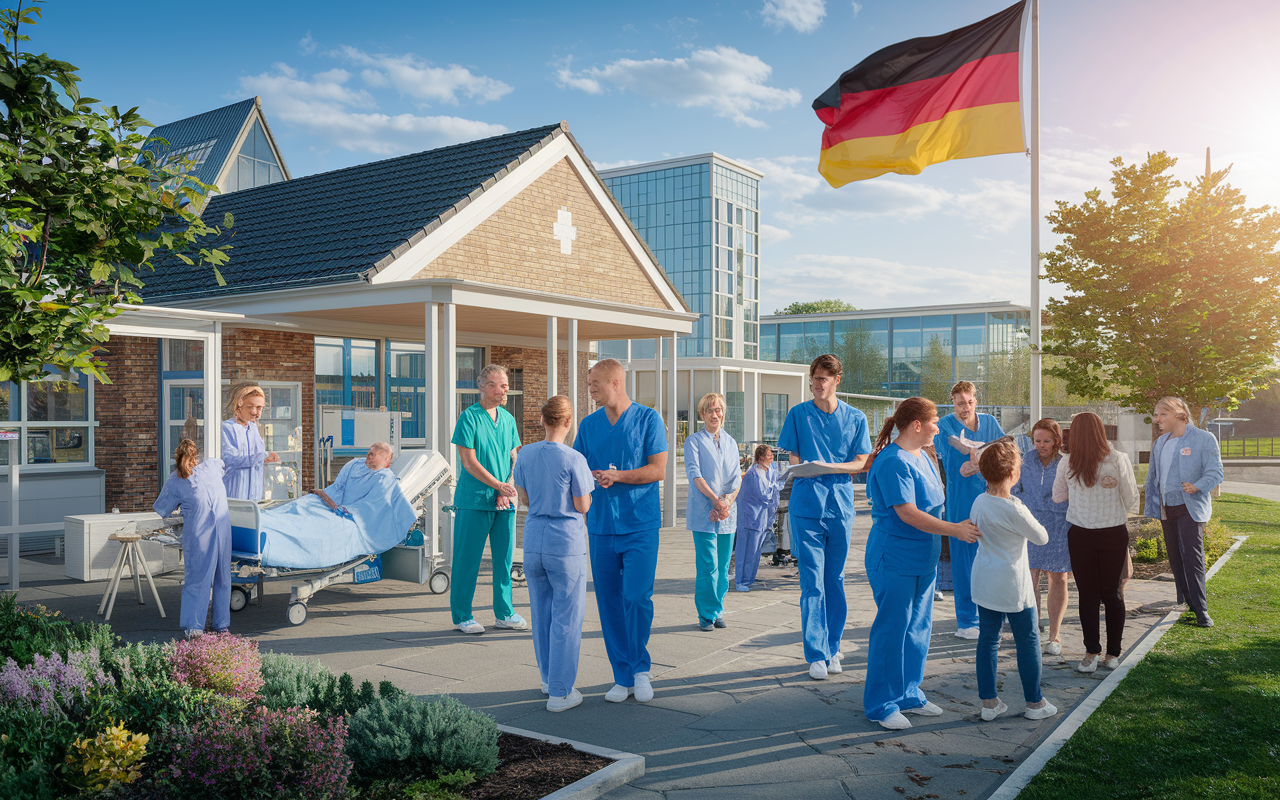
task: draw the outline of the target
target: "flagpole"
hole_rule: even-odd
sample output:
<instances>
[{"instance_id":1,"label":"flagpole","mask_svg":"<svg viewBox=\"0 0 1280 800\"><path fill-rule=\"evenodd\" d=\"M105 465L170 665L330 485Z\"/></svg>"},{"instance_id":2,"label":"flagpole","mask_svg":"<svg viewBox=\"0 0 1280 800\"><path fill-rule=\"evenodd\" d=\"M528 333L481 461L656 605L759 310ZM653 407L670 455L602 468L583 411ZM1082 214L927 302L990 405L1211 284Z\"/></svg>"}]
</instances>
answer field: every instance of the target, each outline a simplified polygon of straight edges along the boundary
<instances>
[{"instance_id":1,"label":"flagpole","mask_svg":"<svg viewBox=\"0 0 1280 800\"><path fill-rule=\"evenodd\" d=\"M1039 166L1040 152L1039 59L1038 0L1031 0L1031 101L1029 125L1031 168L1030 200L1031 218L1031 254L1030 343L1031 347L1030 374L1030 408L1032 425L1042 417L1042 366L1040 350L1041 342L1040 257Z\"/></svg>"}]
</instances>

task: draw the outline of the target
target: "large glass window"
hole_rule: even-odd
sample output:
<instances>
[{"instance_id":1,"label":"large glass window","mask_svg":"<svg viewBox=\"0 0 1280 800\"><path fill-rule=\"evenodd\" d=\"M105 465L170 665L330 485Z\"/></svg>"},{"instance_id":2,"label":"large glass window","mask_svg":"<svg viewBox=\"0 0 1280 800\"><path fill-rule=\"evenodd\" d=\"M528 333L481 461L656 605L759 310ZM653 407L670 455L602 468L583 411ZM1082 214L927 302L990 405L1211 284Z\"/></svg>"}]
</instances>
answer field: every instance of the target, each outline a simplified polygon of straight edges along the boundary
<instances>
[{"instance_id":1,"label":"large glass window","mask_svg":"<svg viewBox=\"0 0 1280 800\"><path fill-rule=\"evenodd\" d=\"M789 409L789 396L785 394L762 393L763 426L762 437L767 443L776 444Z\"/></svg>"},{"instance_id":2,"label":"large glass window","mask_svg":"<svg viewBox=\"0 0 1280 800\"><path fill-rule=\"evenodd\" d=\"M315 337L315 383L317 402L322 405L348 406L355 408L372 409L380 407L379 396L377 354L378 344L377 340L343 339Z\"/></svg>"},{"instance_id":3,"label":"large glass window","mask_svg":"<svg viewBox=\"0 0 1280 800\"><path fill-rule=\"evenodd\" d=\"M269 140L259 120L255 120L254 125L242 144L235 158L226 183L226 191L230 192L253 188L283 181L284 175L271 148Z\"/></svg>"},{"instance_id":4,"label":"large glass window","mask_svg":"<svg viewBox=\"0 0 1280 800\"><path fill-rule=\"evenodd\" d=\"M760 359L767 361L779 361L778 341L777 337L778 333L778 324L762 324L760 327Z\"/></svg>"},{"instance_id":5,"label":"large glass window","mask_svg":"<svg viewBox=\"0 0 1280 800\"><path fill-rule=\"evenodd\" d=\"M922 331L921 382L919 393L923 396L938 402L948 402L950 388L954 382L955 361L952 340L953 315L939 315L922 317Z\"/></svg>"},{"instance_id":6,"label":"large glass window","mask_svg":"<svg viewBox=\"0 0 1280 800\"><path fill-rule=\"evenodd\" d=\"M919 391L920 367L922 352L921 317L899 317L892 320L892 356L890 396L905 397L914 395Z\"/></svg>"},{"instance_id":7,"label":"large glass window","mask_svg":"<svg viewBox=\"0 0 1280 800\"><path fill-rule=\"evenodd\" d=\"M92 409L93 386L89 376L75 371L64 372L48 364L43 379L21 384L0 381L0 425L7 430L16 430L19 435L19 457L25 465L48 465L74 463L92 463L93 416ZM9 442L0 442L0 466L9 466Z\"/></svg>"},{"instance_id":8,"label":"large glass window","mask_svg":"<svg viewBox=\"0 0 1280 800\"><path fill-rule=\"evenodd\" d=\"M888 320L883 319L836 320L833 325L834 341L834 353L840 358L844 368L840 389L842 393L883 395L887 392L889 380Z\"/></svg>"},{"instance_id":9,"label":"large glass window","mask_svg":"<svg viewBox=\"0 0 1280 800\"><path fill-rule=\"evenodd\" d=\"M387 410L401 412L401 439L421 439L425 437L423 426L425 414L425 356L422 345L387 341L386 350L387 379L386 384Z\"/></svg>"}]
</instances>

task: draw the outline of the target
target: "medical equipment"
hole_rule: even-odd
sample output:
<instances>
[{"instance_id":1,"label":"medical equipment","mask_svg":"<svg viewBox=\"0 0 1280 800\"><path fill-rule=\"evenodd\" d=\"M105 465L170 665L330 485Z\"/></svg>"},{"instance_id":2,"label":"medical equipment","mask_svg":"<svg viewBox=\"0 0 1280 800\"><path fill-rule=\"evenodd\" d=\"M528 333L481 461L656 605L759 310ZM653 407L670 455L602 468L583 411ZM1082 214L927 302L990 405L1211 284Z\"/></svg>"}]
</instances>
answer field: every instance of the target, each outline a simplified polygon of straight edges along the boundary
<instances>
[{"instance_id":1,"label":"medical equipment","mask_svg":"<svg viewBox=\"0 0 1280 800\"><path fill-rule=\"evenodd\" d=\"M294 581L286 616L292 625L302 625L306 619L308 602L314 594L327 586L344 583L369 583L383 578L380 553L366 554L327 568L292 568L286 564L264 563L263 555L268 535L262 524L262 511L280 504L277 500L257 502L232 499L228 501L232 527L232 579L231 610L239 611L255 598L260 598L264 581ZM420 528L433 494L452 477L452 470L443 457L434 451L407 451L394 461L390 468L397 478L401 491L418 516L415 529ZM406 539L413 533L405 530Z\"/></svg>"},{"instance_id":2,"label":"medical equipment","mask_svg":"<svg viewBox=\"0 0 1280 800\"><path fill-rule=\"evenodd\" d=\"M340 406L317 405L317 481L326 484L331 482L337 473L333 463L335 458L347 459L364 456L371 445L379 441L388 443L392 447L393 457L400 457L401 412L349 408Z\"/></svg>"}]
</instances>

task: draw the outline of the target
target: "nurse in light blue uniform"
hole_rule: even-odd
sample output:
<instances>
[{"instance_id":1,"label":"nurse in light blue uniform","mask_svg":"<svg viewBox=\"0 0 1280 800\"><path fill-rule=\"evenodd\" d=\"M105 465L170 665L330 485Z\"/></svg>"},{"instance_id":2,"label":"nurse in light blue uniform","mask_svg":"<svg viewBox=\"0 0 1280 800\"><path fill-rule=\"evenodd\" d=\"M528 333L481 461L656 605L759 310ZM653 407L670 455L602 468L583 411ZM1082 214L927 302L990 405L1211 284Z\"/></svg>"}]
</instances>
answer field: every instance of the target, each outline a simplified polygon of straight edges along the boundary
<instances>
[{"instance_id":1,"label":"nurse in light blue uniform","mask_svg":"<svg viewBox=\"0 0 1280 800\"><path fill-rule=\"evenodd\" d=\"M761 444L756 447L752 464L743 477L737 500L738 509L735 548L736 573L735 577L736 591L747 592L756 580L764 539L773 526L780 500L780 482L773 468L773 450L768 444Z\"/></svg>"},{"instance_id":2,"label":"nurse in light blue uniform","mask_svg":"<svg viewBox=\"0 0 1280 800\"><path fill-rule=\"evenodd\" d=\"M582 695L574 688L579 660L587 576L585 512L589 509L595 483L584 457L563 443L572 425L573 411L570 400L562 395L551 398L541 411L546 440L524 446L520 451L511 476L527 511L523 537L524 569L530 595L532 636L543 689L549 696L547 710L558 713L581 703Z\"/></svg>"},{"instance_id":3,"label":"nurse in light blue uniform","mask_svg":"<svg viewBox=\"0 0 1280 800\"><path fill-rule=\"evenodd\" d=\"M840 642L847 619L844 575L854 514L854 490L851 474L862 471L872 449L865 414L835 397L843 367L836 356L828 354L817 357L810 366L810 387L815 399L790 408L779 437L778 448L790 451L791 464L815 461L838 465L845 474L829 474L793 480L788 509L793 553L798 562L801 591L801 617L805 658L810 664L810 676L821 681L831 672L840 672Z\"/></svg>"},{"instance_id":4,"label":"nurse in light blue uniform","mask_svg":"<svg viewBox=\"0 0 1280 800\"><path fill-rule=\"evenodd\" d=\"M198 461L196 444L189 439L182 439L173 457L178 468L170 474L152 509L165 518L181 505L183 521L182 543L184 566L184 583L181 596L180 623L189 637L204 632L211 596L213 605L213 627L216 632L229 629L231 577L230 570L231 528L224 482L223 461L211 458Z\"/></svg>"},{"instance_id":5,"label":"nurse in light blue uniform","mask_svg":"<svg viewBox=\"0 0 1280 800\"><path fill-rule=\"evenodd\" d=\"M708 393L699 400L697 411L706 426L686 438L684 449L686 472L689 486L685 520L694 540L696 577L694 598L699 627L704 631L727 627L722 617L724 597L728 589L728 572L736 527L736 497L742 481L737 442L722 428L727 404L720 393Z\"/></svg>"},{"instance_id":6,"label":"nurse in light blue uniform","mask_svg":"<svg viewBox=\"0 0 1280 800\"><path fill-rule=\"evenodd\" d=\"M924 450L939 429L935 404L926 398L914 397L901 402L880 433L866 488L873 518L865 555L865 566L877 608L869 636L867 670L863 701L866 717L893 731L912 727L903 713L940 716L943 709L928 701L921 689L932 629L933 591L942 535L955 537L951 543L978 540L978 530L969 522L951 523L940 520L944 499L942 483L936 466ZM888 444L895 426L898 432L896 442Z\"/></svg>"},{"instance_id":7,"label":"nurse in light blue uniform","mask_svg":"<svg viewBox=\"0 0 1280 800\"><path fill-rule=\"evenodd\" d=\"M592 574L603 638L616 682L606 695L607 702L622 702L633 693L637 700L645 703L653 697L647 644L653 619L652 597L661 522L661 503L658 481L664 477L669 449L661 417L652 409L631 401L624 390L625 372L618 360L604 359L593 366L588 375L589 394L600 408L581 422L572 448L584 455L597 483L587 520Z\"/></svg>"},{"instance_id":8,"label":"nurse in light blue uniform","mask_svg":"<svg viewBox=\"0 0 1280 800\"><path fill-rule=\"evenodd\" d=\"M267 450L257 424L265 404L265 395L261 387L251 384L244 384L233 388L230 406L233 416L221 424L221 459L225 465L224 481L227 497L250 500L261 500L264 493L264 463L276 463L280 460L277 454Z\"/></svg>"},{"instance_id":9,"label":"nurse in light blue uniform","mask_svg":"<svg viewBox=\"0 0 1280 800\"><path fill-rule=\"evenodd\" d=\"M954 436L985 443L1004 437L1005 433L993 415L976 413L976 402L974 384L961 380L952 388L951 397L955 412L939 420L934 446L946 478L945 519L951 523L967 520L974 500L986 491L986 483L967 454L960 452L949 444L949 436ZM971 598L970 576L978 545L957 540L949 542L957 630L955 635L960 638L978 639L978 608Z\"/></svg>"}]
</instances>

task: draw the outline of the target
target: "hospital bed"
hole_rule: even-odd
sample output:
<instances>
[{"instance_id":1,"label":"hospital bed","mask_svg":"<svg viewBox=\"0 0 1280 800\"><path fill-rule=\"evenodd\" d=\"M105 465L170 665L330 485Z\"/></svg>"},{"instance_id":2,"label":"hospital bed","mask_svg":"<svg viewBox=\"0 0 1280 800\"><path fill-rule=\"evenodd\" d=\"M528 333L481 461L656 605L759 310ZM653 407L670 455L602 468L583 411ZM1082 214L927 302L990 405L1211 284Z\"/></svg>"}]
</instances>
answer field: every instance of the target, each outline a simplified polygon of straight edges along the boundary
<instances>
[{"instance_id":1,"label":"hospital bed","mask_svg":"<svg viewBox=\"0 0 1280 800\"><path fill-rule=\"evenodd\" d=\"M380 553L365 554L342 563L323 568L296 569L286 564L268 564L263 559L268 533L263 529L261 512L287 501L256 501L228 499L232 532L232 551L231 568L233 579L230 610L239 611L256 598L260 598L264 581L294 581L287 610L288 621L294 625L303 625L307 616L307 604L315 593L331 585L347 583L367 583L381 579ZM390 467L397 478L401 491L417 514L416 527L420 527L432 495L453 476L446 460L436 451L403 451ZM411 531L405 530L406 539Z\"/></svg>"}]
</instances>

